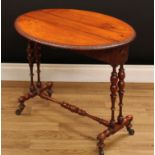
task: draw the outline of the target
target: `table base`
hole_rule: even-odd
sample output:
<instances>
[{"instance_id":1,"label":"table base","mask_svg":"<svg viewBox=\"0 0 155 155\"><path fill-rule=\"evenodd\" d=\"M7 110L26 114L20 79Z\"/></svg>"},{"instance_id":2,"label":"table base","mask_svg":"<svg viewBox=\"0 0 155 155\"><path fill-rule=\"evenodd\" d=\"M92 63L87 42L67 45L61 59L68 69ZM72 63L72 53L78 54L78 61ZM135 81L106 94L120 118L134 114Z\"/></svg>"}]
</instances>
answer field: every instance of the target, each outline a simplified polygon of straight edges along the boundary
<instances>
[{"instance_id":1,"label":"table base","mask_svg":"<svg viewBox=\"0 0 155 155\"><path fill-rule=\"evenodd\" d=\"M98 142L97 144L99 151L99 155L104 155L104 142L106 138L114 134L123 128L126 127L127 130L130 136L134 134L134 129L133 131L131 121L133 120L133 116L129 115L125 117L123 117L123 121L121 123L117 122L115 123L113 128L112 129L110 121L105 120L101 118L94 116L88 113L84 110L76 106L63 101L60 101L52 97L52 93L53 93L52 89L53 83L47 82L49 83L43 84L41 84L38 88L37 83L35 89L24 96L22 96L18 99L19 103L20 103L18 108L16 111L16 115L21 115L22 111L24 110L25 106L24 102L30 99L36 97L34 96L39 96L44 99L52 102L56 104L58 104L62 107L72 112L79 114L79 115L88 117L93 120L107 127L107 129L99 134L97 137Z\"/></svg>"},{"instance_id":2,"label":"table base","mask_svg":"<svg viewBox=\"0 0 155 155\"><path fill-rule=\"evenodd\" d=\"M134 134L134 130L132 129L132 125L131 123L133 119L133 116L129 115L125 117L123 117L123 108L122 110L123 104L124 88L125 84L124 80L125 76L124 67L123 69L123 65L121 62L120 65L119 71L117 74L117 66L119 65L112 65L112 71L110 80L111 82L110 90L111 92L110 96L111 98L111 117L110 121L97 117L88 113L84 110L76 106L63 101L60 101L52 97L52 89L53 83L49 82L47 84L43 84L40 80L40 61L41 55L40 48L40 44L35 43L31 41L30 40L28 46L27 51L28 55L27 56L29 64L30 70L30 89L29 93L23 96L22 96L18 99L19 103L19 106L17 110L16 109L16 114L19 115L21 114L25 107L25 106L24 102L36 96L39 96L44 99L60 105L62 107L70 111L89 118L107 127L107 129L99 134L97 137L98 142L97 144L99 151L99 155L104 155L104 142L106 138L116 133L123 128L126 127L127 130L130 136ZM115 119L115 104L117 93L119 94L119 114L117 118L117 122ZM37 67L37 80L36 84L34 83L33 78L33 68L34 62L36 63ZM113 57L113 55L110 56ZM109 57L108 60L110 60Z\"/></svg>"}]
</instances>

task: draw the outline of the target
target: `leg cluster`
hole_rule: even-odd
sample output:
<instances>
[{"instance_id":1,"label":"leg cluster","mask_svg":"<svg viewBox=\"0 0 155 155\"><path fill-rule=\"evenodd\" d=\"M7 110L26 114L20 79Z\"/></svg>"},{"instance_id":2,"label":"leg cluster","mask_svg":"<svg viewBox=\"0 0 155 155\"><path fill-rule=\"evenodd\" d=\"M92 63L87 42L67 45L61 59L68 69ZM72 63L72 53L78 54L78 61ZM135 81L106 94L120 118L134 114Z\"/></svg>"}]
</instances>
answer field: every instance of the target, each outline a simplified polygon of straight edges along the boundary
<instances>
[{"instance_id":1,"label":"leg cluster","mask_svg":"<svg viewBox=\"0 0 155 155\"><path fill-rule=\"evenodd\" d=\"M43 85L40 80L40 65L41 53L41 49L40 51L41 47L40 44L35 43L31 41L28 42L27 53L27 59L29 64L30 72L30 82L29 91L25 96L21 96L18 100L19 104L17 111L16 109L16 114L19 115L21 114L25 107L25 106L24 102L38 95L41 95L39 94L43 91L46 91L49 97L50 96L52 95L52 88L53 84L51 83L47 83L47 85L43 86ZM33 67L36 62L37 68L37 81L38 82L34 83L34 77L33 79L34 74L33 71Z\"/></svg>"},{"instance_id":2,"label":"leg cluster","mask_svg":"<svg viewBox=\"0 0 155 155\"><path fill-rule=\"evenodd\" d=\"M111 92L110 97L111 95L111 104L112 102L111 111L111 118L110 123L108 129L107 129L101 133L97 136L98 143L97 144L99 151L99 155L104 155L104 143L105 139L111 135L115 134L117 132L121 129L125 127L126 127L127 131L128 131L129 135L133 135L134 134L134 130L132 129L132 125L131 123L134 117L130 116L123 117L122 109L123 105L123 99L124 93L125 81L124 83L125 74L123 64L121 64L119 70L118 75L116 69L117 66L112 66L113 68L113 70L111 74L111 86L110 88ZM115 116L115 105L117 93L118 91L119 101L119 113L117 118L117 122L116 123Z\"/></svg>"}]
</instances>

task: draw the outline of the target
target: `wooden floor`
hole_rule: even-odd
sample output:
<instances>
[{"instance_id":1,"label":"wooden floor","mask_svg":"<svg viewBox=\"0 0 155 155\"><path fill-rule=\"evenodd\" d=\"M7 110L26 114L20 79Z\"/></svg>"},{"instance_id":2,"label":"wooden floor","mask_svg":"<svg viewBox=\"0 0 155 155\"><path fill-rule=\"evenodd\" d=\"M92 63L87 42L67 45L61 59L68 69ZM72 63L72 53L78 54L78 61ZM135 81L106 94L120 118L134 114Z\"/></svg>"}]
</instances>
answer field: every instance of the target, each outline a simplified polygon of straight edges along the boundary
<instances>
[{"instance_id":1,"label":"wooden floor","mask_svg":"<svg viewBox=\"0 0 155 155\"><path fill-rule=\"evenodd\" d=\"M103 131L105 127L85 117L82 117L72 113L54 104L37 97L27 102L26 107L21 116L16 116L14 112L17 106L17 98L27 91L28 83L22 82L2 82L2 154L5 155L97 155L96 138L97 134ZM114 135L105 140L105 155L153 155L153 84L126 84L126 94L124 100L124 115L130 114L134 114L134 128L136 132L134 136L128 136L126 129L123 129L115 135ZM54 97L67 101L80 107L95 115L109 119L110 117L110 112L109 83L54 83Z\"/></svg>"}]
</instances>

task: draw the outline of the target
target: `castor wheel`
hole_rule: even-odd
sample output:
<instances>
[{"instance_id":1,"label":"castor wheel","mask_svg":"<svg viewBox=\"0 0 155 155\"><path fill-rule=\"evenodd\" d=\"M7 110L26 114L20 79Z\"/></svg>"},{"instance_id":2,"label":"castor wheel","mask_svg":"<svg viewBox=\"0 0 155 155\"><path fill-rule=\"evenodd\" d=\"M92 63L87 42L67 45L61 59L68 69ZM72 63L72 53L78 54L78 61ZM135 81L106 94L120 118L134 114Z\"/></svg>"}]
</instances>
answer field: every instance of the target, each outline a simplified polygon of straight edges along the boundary
<instances>
[{"instance_id":1,"label":"castor wheel","mask_svg":"<svg viewBox=\"0 0 155 155\"><path fill-rule=\"evenodd\" d=\"M51 97L53 92L51 89L48 89L47 92L48 96Z\"/></svg>"},{"instance_id":2,"label":"castor wheel","mask_svg":"<svg viewBox=\"0 0 155 155\"><path fill-rule=\"evenodd\" d=\"M15 115L21 115L22 111L24 110L25 106L23 102L21 102L18 107L18 108L15 113L17 114Z\"/></svg>"},{"instance_id":3,"label":"castor wheel","mask_svg":"<svg viewBox=\"0 0 155 155\"><path fill-rule=\"evenodd\" d=\"M21 115L22 110L18 109L15 111L16 115Z\"/></svg>"},{"instance_id":4,"label":"castor wheel","mask_svg":"<svg viewBox=\"0 0 155 155\"><path fill-rule=\"evenodd\" d=\"M103 149L99 149L99 155L104 155L104 150Z\"/></svg>"},{"instance_id":5,"label":"castor wheel","mask_svg":"<svg viewBox=\"0 0 155 155\"><path fill-rule=\"evenodd\" d=\"M127 128L129 135L134 135L135 132L134 129L129 128L128 130Z\"/></svg>"}]
</instances>

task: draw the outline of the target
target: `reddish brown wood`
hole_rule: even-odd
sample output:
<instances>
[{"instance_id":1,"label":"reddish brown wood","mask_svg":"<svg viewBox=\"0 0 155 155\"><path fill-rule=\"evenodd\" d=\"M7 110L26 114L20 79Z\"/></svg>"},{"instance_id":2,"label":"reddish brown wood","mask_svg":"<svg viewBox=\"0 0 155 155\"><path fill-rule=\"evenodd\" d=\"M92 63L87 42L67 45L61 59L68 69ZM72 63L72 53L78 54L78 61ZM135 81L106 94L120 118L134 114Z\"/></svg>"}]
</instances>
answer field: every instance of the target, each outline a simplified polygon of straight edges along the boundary
<instances>
[{"instance_id":1,"label":"reddish brown wood","mask_svg":"<svg viewBox=\"0 0 155 155\"><path fill-rule=\"evenodd\" d=\"M131 26L124 22L116 18L102 14L94 12L81 10L67 9L45 9L41 10L38 10L26 13L18 17L15 23L16 30L22 35L26 38L45 45L55 46L56 47L80 50L85 50L102 49L100 50L121 46L130 42L135 38L135 32Z\"/></svg>"},{"instance_id":2,"label":"reddish brown wood","mask_svg":"<svg viewBox=\"0 0 155 155\"><path fill-rule=\"evenodd\" d=\"M37 67L37 80L36 87L40 90L42 90L42 84L40 78L40 71L41 73L40 68L41 54L41 45L37 43L36 42L34 47L35 55L35 60ZM46 84L48 85L46 88L46 90L49 97L50 95L50 98L53 92L52 89L53 84L50 83Z\"/></svg>"},{"instance_id":3,"label":"reddish brown wood","mask_svg":"<svg viewBox=\"0 0 155 155\"><path fill-rule=\"evenodd\" d=\"M40 74L41 70L40 72L40 67L41 53L41 45L36 43L35 44L35 48L34 46L35 50L34 48L35 52L35 59L37 66L37 87L40 88L41 87Z\"/></svg>"},{"instance_id":4,"label":"reddish brown wood","mask_svg":"<svg viewBox=\"0 0 155 155\"><path fill-rule=\"evenodd\" d=\"M47 83L47 85L45 86L42 85L40 79L40 67L41 51L40 52L41 47L40 44L32 42L33 41L29 41L28 43L27 52L27 58L29 63L30 73L30 91L27 95L23 96L20 97L18 101L19 101L19 105L17 111L16 109L16 114L19 115L21 114L25 107L25 106L24 102L40 94L41 92L46 90L49 96L51 96L52 89L53 83ZM36 84L34 83L33 76L34 76L33 71L34 62L36 62L37 68L37 80Z\"/></svg>"},{"instance_id":5,"label":"reddish brown wood","mask_svg":"<svg viewBox=\"0 0 155 155\"><path fill-rule=\"evenodd\" d=\"M52 88L53 87L53 83L52 82L48 82L44 85L45 84L40 85L43 86L39 89L38 93L39 91L38 95L41 93L46 91L47 90Z\"/></svg>"},{"instance_id":6,"label":"reddish brown wood","mask_svg":"<svg viewBox=\"0 0 155 155\"><path fill-rule=\"evenodd\" d=\"M111 92L111 96L110 94L111 98L111 104L112 102L111 110L111 114L110 127L113 128L115 124L115 104L116 98L117 94L116 96L117 90L117 84L118 80L117 71L116 70L117 66L113 66L113 70L111 74L111 87L110 88Z\"/></svg>"},{"instance_id":7,"label":"reddish brown wood","mask_svg":"<svg viewBox=\"0 0 155 155\"><path fill-rule=\"evenodd\" d=\"M25 107L25 106L24 102L30 99L31 98L35 97L37 94L38 93L34 91L32 92L31 92L23 96L22 96L18 99L19 105L17 111L16 109L16 114L19 115L21 114Z\"/></svg>"},{"instance_id":8,"label":"reddish brown wood","mask_svg":"<svg viewBox=\"0 0 155 155\"><path fill-rule=\"evenodd\" d=\"M53 92L52 87L53 87L53 83L49 82L48 82L45 87L46 88L42 88L40 93L46 91L48 96L51 97L52 97Z\"/></svg>"},{"instance_id":9,"label":"reddish brown wood","mask_svg":"<svg viewBox=\"0 0 155 155\"><path fill-rule=\"evenodd\" d=\"M16 114L19 115L21 114L25 107L25 106L24 102L38 95L38 97L41 93L50 89L52 89L53 83L49 82L47 84L43 85L40 86L42 87L37 87L38 82L36 82L36 91L35 89L32 93L31 91L27 94L23 96L22 96L18 99L19 105L16 111Z\"/></svg>"},{"instance_id":10,"label":"reddish brown wood","mask_svg":"<svg viewBox=\"0 0 155 155\"><path fill-rule=\"evenodd\" d=\"M84 52L80 50L76 51L78 50L74 51L74 52L82 54L87 56L93 58L102 62L105 62L113 66L114 65L118 65L123 64L127 61L128 57L128 47L129 45L128 44L120 47L117 47L109 49L101 50L88 50Z\"/></svg>"},{"instance_id":11,"label":"reddish brown wood","mask_svg":"<svg viewBox=\"0 0 155 155\"><path fill-rule=\"evenodd\" d=\"M99 149L99 155L104 155L104 142L106 138L114 134L120 130L121 129L125 127L126 127L129 133L129 135L133 135L134 134L134 130L132 129L131 128L131 121L133 120L133 116L129 115L127 116L123 119L123 120L121 124L119 123L115 123L114 128L109 128L104 131L97 136L98 143L97 145Z\"/></svg>"},{"instance_id":12,"label":"reddish brown wood","mask_svg":"<svg viewBox=\"0 0 155 155\"><path fill-rule=\"evenodd\" d=\"M119 89L118 91L119 95L119 109L118 122L121 123L122 123L123 119L122 109L123 105L123 101L124 91L125 84L124 80L125 76L125 73L124 68L122 63L120 66L120 67L118 75L119 79L118 85Z\"/></svg>"},{"instance_id":13,"label":"reddish brown wood","mask_svg":"<svg viewBox=\"0 0 155 155\"><path fill-rule=\"evenodd\" d=\"M29 63L30 73L30 92L36 91L35 90L34 82L33 78L34 74L33 73L34 59L34 43L31 41L28 42L27 53L27 58Z\"/></svg>"},{"instance_id":14,"label":"reddish brown wood","mask_svg":"<svg viewBox=\"0 0 155 155\"><path fill-rule=\"evenodd\" d=\"M109 122L105 120L92 115L88 113L84 110L79 108L79 107L74 106L76 105L72 105L66 102L62 102L57 100L53 98L51 98L46 95L42 92L40 93L40 97L45 99L51 101L60 105L64 108L70 111L78 114L82 116L86 116L94 120L103 125L108 127L109 126Z\"/></svg>"}]
</instances>

